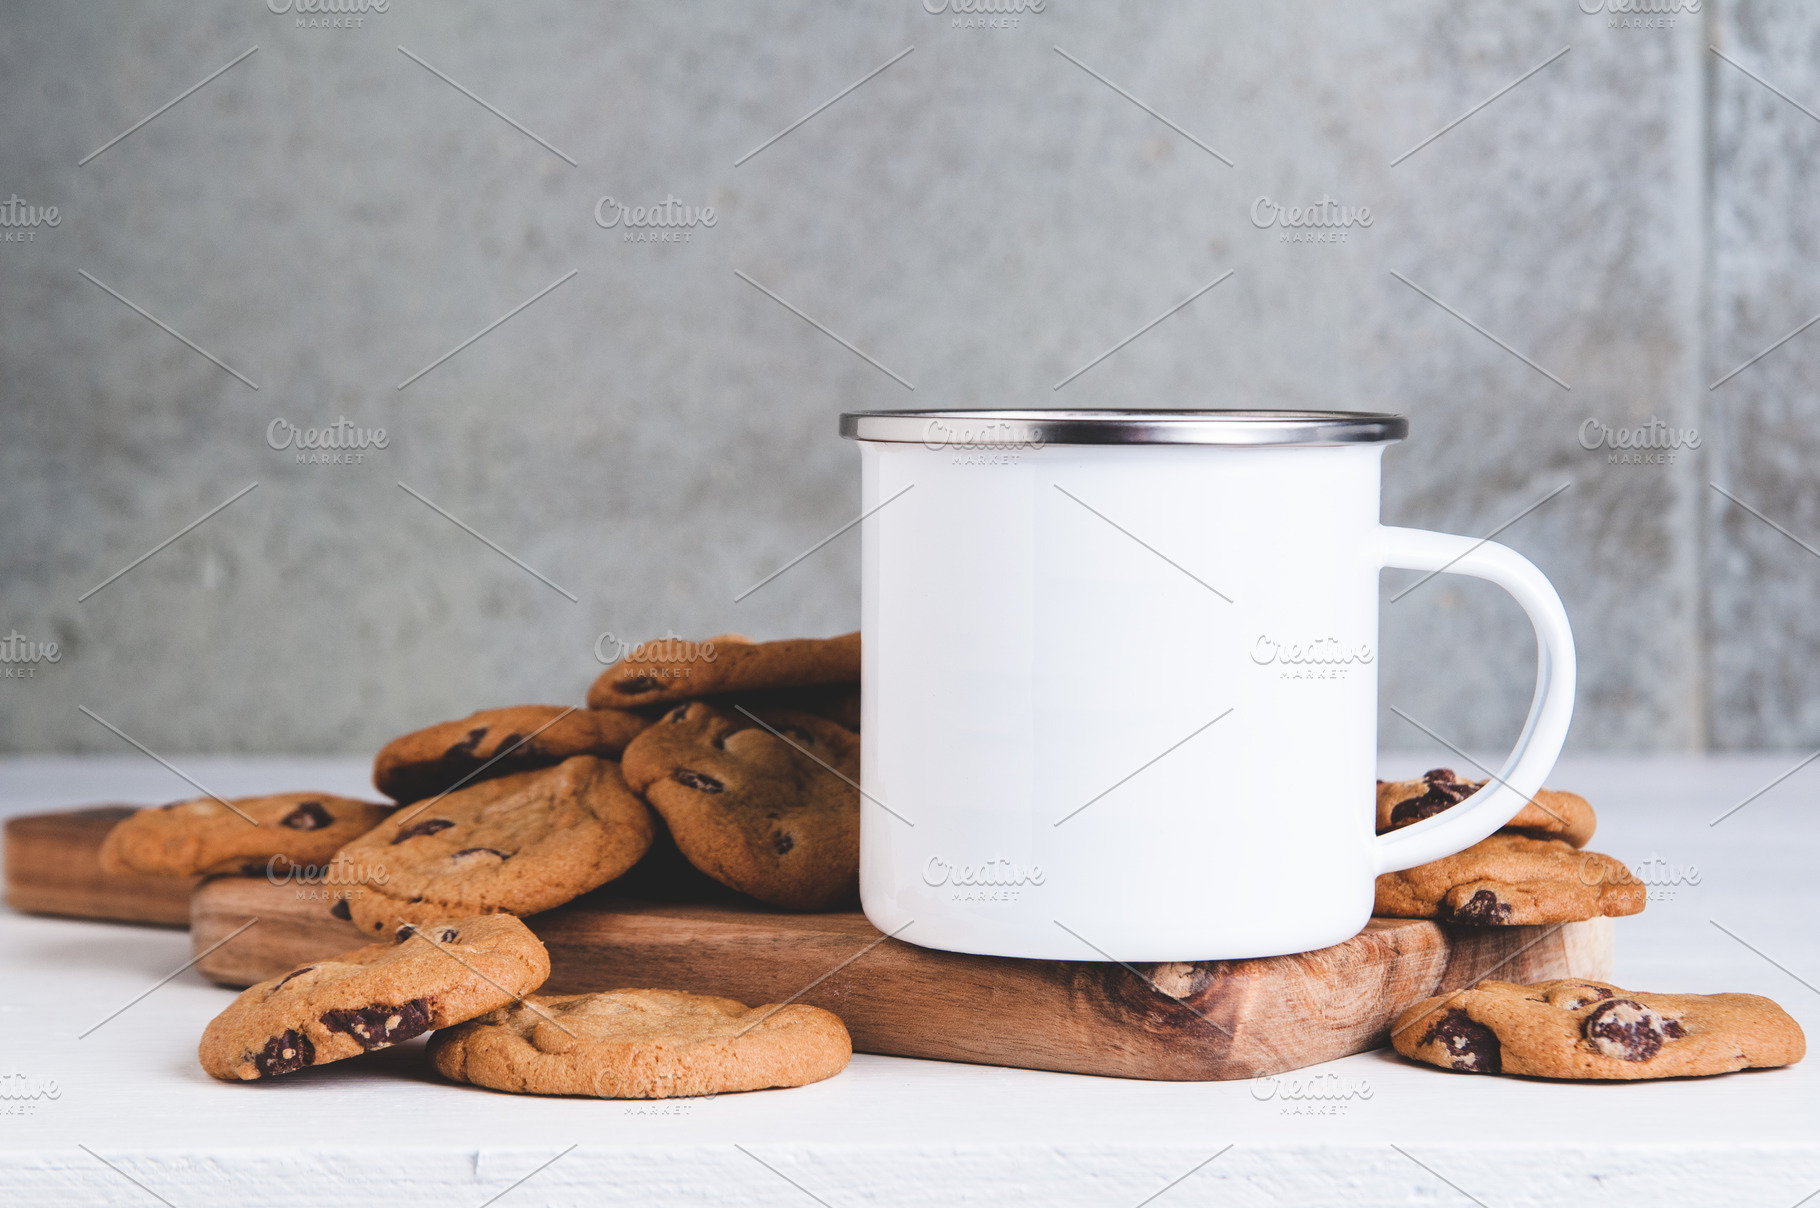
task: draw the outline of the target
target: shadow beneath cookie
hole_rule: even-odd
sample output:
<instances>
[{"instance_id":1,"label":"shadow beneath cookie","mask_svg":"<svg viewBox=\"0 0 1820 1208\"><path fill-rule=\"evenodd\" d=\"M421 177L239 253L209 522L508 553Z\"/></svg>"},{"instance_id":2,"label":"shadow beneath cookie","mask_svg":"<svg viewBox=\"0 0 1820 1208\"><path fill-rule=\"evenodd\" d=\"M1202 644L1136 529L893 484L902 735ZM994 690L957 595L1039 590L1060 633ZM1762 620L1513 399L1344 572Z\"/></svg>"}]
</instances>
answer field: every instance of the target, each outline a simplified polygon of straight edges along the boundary
<instances>
[{"instance_id":1,"label":"shadow beneath cookie","mask_svg":"<svg viewBox=\"0 0 1820 1208\"><path fill-rule=\"evenodd\" d=\"M346 1084L350 1081L406 1082L444 1086L456 1086L436 1073L426 1054L428 1038L427 1034L404 1043L353 1057L305 1068L276 1077L229 1083L210 1078L194 1060L182 1068L183 1076L199 1075L204 1081L249 1092L313 1086L325 1082Z\"/></svg>"},{"instance_id":2,"label":"shadow beneath cookie","mask_svg":"<svg viewBox=\"0 0 1820 1208\"><path fill-rule=\"evenodd\" d=\"M618 899L627 899L668 904L730 904L755 903L754 899L722 884L696 868L680 851L665 824L653 811L657 834L652 847L636 865L618 878L592 891L578 900L592 904Z\"/></svg>"},{"instance_id":3,"label":"shadow beneath cookie","mask_svg":"<svg viewBox=\"0 0 1820 1208\"><path fill-rule=\"evenodd\" d=\"M1405 1057L1387 1044L1382 1048L1357 1055L1404 1068L1427 1071L1437 1075L1496 1080L1502 1079L1534 1084L1557 1086L1567 1084L1590 1087L1658 1086L1675 1083L1701 1083L1733 1075L1754 1075L1773 1074L1791 1067L1751 1067L1734 1071L1724 1071L1701 1075L1665 1076L1631 1079L1549 1077L1500 1071L1495 1074L1481 1074L1473 1071L1453 1070Z\"/></svg>"}]
</instances>

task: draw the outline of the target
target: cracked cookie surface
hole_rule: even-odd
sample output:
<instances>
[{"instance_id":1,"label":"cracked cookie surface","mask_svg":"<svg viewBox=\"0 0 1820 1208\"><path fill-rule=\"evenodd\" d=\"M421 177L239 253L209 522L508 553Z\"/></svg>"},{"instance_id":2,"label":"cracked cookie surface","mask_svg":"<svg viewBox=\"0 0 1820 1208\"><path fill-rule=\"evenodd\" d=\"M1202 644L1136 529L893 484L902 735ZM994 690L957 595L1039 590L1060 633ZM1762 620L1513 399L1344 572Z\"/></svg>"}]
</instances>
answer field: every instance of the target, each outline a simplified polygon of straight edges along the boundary
<instances>
[{"instance_id":1,"label":"cracked cookie surface","mask_svg":"<svg viewBox=\"0 0 1820 1208\"><path fill-rule=\"evenodd\" d=\"M1520 835L1497 833L1453 855L1376 878L1373 914L1386 917L1421 918L1480 925L1523 925L1556 923L1639 913L1645 906L1647 889L1621 861L1601 853L1577 850L1564 840L1537 840Z\"/></svg>"},{"instance_id":2,"label":"cracked cookie surface","mask_svg":"<svg viewBox=\"0 0 1820 1208\"><path fill-rule=\"evenodd\" d=\"M1381 834L1419 822L1447 810L1485 786L1487 780L1460 780L1451 768L1435 768L1416 779L1377 782L1377 832ZM1517 834L1536 839L1561 839L1581 849L1596 830L1597 818L1590 804L1577 794L1542 788L1497 833Z\"/></svg>"},{"instance_id":3,"label":"cracked cookie surface","mask_svg":"<svg viewBox=\"0 0 1820 1208\"><path fill-rule=\"evenodd\" d=\"M860 634L856 632L831 638L753 642L733 634L697 643L667 639L641 647L598 677L588 693L589 707L626 709L653 704L666 704L724 694L860 683Z\"/></svg>"},{"instance_id":4,"label":"cracked cookie surface","mask_svg":"<svg viewBox=\"0 0 1820 1208\"><path fill-rule=\"evenodd\" d=\"M449 790L456 785L554 765L579 754L617 759L629 741L651 723L639 714L617 710L571 709L557 706L529 705L480 711L464 719L445 722L395 738L379 751L372 774L376 789L403 804Z\"/></svg>"},{"instance_id":5,"label":"cracked cookie surface","mask_svg":"<svg viewBox=\"0 0 1820 1208\"><path fill-rule=\"evenodd\" d=\"M333 884L361 886L345 900L352 921L369 935L387 935L401 923L504 910L523 915L550 909L615 878L633 866L653 844L656 826L647 806L626 786L618 764L583 754L553 767L476 782L449 794L404 807L379 826L341 848L327 872Z\"/></svg>"},{"instance_id":6,"label":"cracked cookie surface","mask_svg":"<svg viewBox=\"0 0 1820 1208\"><path fill-rule=\"evenodd\" d=\"M288 875L295 869L324 866L340 847L376 826L391 813L392 806L321 793L292 793L221 800L205 797L139 810L118 822L105 838L99 856L103 870L179 877L228 873L253 875L271 870Z\"/></svg>"},{"instance_id":7,"label":"cracked cookie surface","mask_svg":"<svg viewBox=\"0 0 1820 1208\"><path fill-rule=\"evenodd\" d=\"M436 921L402 929L390 942L371 944L298 969L245 990L206 1028L198 1049L199 1062L212 1077L228 1081L266 1079L388 1047L436 1028L445 1028L507 1005L540 986L549 974L549 959L543 945L517 917L498 914Z\"/></svg>"},{"instance_id":8,"label":"cracked cookie surface","mask_svg":"<svg viewBox=\"0 0 1820 1208\"><path fill-rule=\"evenodd\" d=\"M533 997L432 1037L428 1053L437 1070L452 1080L518 1093L652 1099L799 1086L833 1076L848 1065L852 1044L842 1020L826 1010L802 1004L750 1007L734 1000L669 990L630 989L588 994Z\"/></svg>"},{"instance_id":9,"label":"cracked cookie surface","mask_svg":"<svg viewBox=\"0 0 1820 1208\"><path fill-rule=\"evenodd\" d=\"M1770 999L1750 994L1678 995L1630 991L1602 982L1564 978L1528 986L1496 981L1418 1002L1401 1013L1392 1028L1392 1045L1405 1057L1461 1072L1513 1074L1562 1079L1625 1080L1712 1075L1748 1068L1788 1065L1802 1060L1806 1042L1800 1026Z\"/></svg>"},{"instance_id":10,"label":"cracked cookie surface","mask_svg":"<svg viewBox=\"0 0 1820 1208\"><path fill-rule=\"evenodd\" d=\"M857 895L859 812L859 736L820 716L785 710L753 711L757 718L695 701L671 710L627 747L623 765L628 783L664 818L679 849L695 867L724 884L771 904L794 910L823 910L848 902Z\"/></svg>"}]
</instances>

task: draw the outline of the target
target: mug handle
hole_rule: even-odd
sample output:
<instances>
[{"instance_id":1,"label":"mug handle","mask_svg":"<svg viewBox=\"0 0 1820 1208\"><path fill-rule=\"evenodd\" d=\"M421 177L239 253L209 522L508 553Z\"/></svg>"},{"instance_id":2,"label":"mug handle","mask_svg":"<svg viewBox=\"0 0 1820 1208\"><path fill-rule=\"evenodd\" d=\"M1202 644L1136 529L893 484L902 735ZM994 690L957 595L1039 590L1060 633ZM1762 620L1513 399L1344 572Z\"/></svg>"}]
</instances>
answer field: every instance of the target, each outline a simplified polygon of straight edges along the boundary
<instances>
[{"instance_id":1,"label":"mug handle","mask_svg":"<svg viewBox=\"0 0 1820 1208\"><path fill-rule=\"evenodd\" d=\"M1537 636L1538 664L1535 692L1523 731L1503 766L1487 786L1439 815L1375 838L1378 872L1397 871L1451 855L1481 840L1508 822L1540 788L1556 761L1570 726L1576 687L1575 647L1569 620L1556 590L1532 563L1509 548L1490 541L1409 528L1379 526L1379 566L1465 574L1497 583L1513 596L1529 616Z\"/></svg>"}]
</instances>

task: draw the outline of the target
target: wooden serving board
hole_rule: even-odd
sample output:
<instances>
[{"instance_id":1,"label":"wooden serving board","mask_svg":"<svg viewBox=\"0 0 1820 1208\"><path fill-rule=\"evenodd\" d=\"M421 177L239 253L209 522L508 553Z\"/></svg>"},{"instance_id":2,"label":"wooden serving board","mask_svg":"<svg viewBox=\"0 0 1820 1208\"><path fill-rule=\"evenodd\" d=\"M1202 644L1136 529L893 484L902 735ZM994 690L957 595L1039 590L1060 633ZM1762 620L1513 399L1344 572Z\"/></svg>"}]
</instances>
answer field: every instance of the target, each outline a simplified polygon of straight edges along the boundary
<instances>
[{"instance_id":1,"label":"wooden serving board","mask_svg":"<svg viewBox=\"0 0 1820 1208\"><path fill-rule=\"evenodd\" d=\"M549 949L553 972L542 993L567 993L627 987L664 987L728 996L752 1004L793 1000L828 1008L843 1017L858 1051L1095 1074L1173 1080L1227 1079L1277 1073L1382 1046L1396 1013L1411 1002L1492 976L1522 982L1569 976L1610 980L1613 925L1604 919L1558 927L1477 928L1378 918L1351 940L1317 952L1252 960L1125 966L1106 962L1025 961L939 952L884 938L858 913L790 914L759 907L657 853L620 882L527 921ZM223 985L247 986L368 942L353 924L332 917L333 888L238 877L193 880L104 874L96 861L102 838L132 807L112 806L9 819L5 829L6 901L19 911L191 926L198 971Z\"/></svg>"},{"instance_id":2,"label":"wooden serving board","mask_svg":"<svg viewBox=\"0 0 1820 1208\"><path fill-rule=\"evenodd\" d=\"M102 842L113 825L139 808L131 805L104 805L79 810L14 817L5 822L5 902L14 909L27 912L187 927L189 920L191 891L200 878L175 878L102 872L97 859Z\"/></svg>"},{"instance_id":3,"label":"wooden serving board","mask_svg":"<svg viewBox=\"0 0 1820 1208\"><path fill-rule=\"evenodd\" d=\"M1396 1013L1421 998L1466 986L1487 975L1523 982L1570 976L1610 979L1613 930L1610 919L1548 927L1472 928L1412 920L1374 919L1360 935L1328 949L1277 958L1125 967L1115 963L1017 960L940 952L885 938L859 913L792 914L736 904L658 903L620 898L601 890L527 921L549 949L553 974L540 993L570 993L629 987L683 989L757 1004L795 1000L827 1008L844 1019L857 1051L1105 1075L1171 1080L1233 1079L1282 1072L1384 1045ZM201 973L234 987L265 980L369 941L352 924L334 918L308 887L275 886L257 878L221 877L200 885L192 898L192 940ZM255 917L260 921L226 942L220 942Z\"/></svg>"}]
</instances>

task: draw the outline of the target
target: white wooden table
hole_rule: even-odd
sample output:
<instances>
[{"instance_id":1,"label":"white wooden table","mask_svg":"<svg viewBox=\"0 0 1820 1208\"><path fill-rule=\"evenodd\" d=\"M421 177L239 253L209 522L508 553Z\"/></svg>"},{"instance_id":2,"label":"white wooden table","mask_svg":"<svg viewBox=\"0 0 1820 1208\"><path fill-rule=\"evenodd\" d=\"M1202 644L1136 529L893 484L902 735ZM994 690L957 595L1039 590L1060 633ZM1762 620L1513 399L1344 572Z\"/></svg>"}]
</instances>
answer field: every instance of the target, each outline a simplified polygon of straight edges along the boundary
<instances>
[{"instance_id":1,"label":"white wooden table","mask_svg":"<svg viewBox=\"0 0 1820 1208\"><path fill-rule=\"evenodd\" d=\"M379 1205L817 1204L1235 1205L1350 1204L1654 1204L1793 1205L1820 1188L1820 1056L1792 1069L1633 1085L1583 1085L1447 1074L1372 1052L1304 1071L1274 1083L1150 1083L859 1055L839 1078L805 1088L652 1105L510 1096L445 1084L424 1069L419 1043L262 1084L223 1086L200 1072L193 1051L203 1026L232 996L188 971L157 985L190 957L183 932L0 914L0 1204ZM1645 914L1618 922L1618 981L1644 990L1767 993L1820 1039L1820 763L1794 775L1715 827L1710 821L1794 765L1797 755L1748 758L1569 760L1550 782L1588 795L1603 819L1594 847L1622 857L1656 883ZM111 800L154 802L191 794L173 775L136 756L125 759L0 759L0 814ZM368 792L358 760L177 760L217 793L286 789ZM1433 759L1387 758L1384 774L1411 774ZM1299 1082L1340 1098L1287 1099Z\"/></svg>"}]
</instances>

